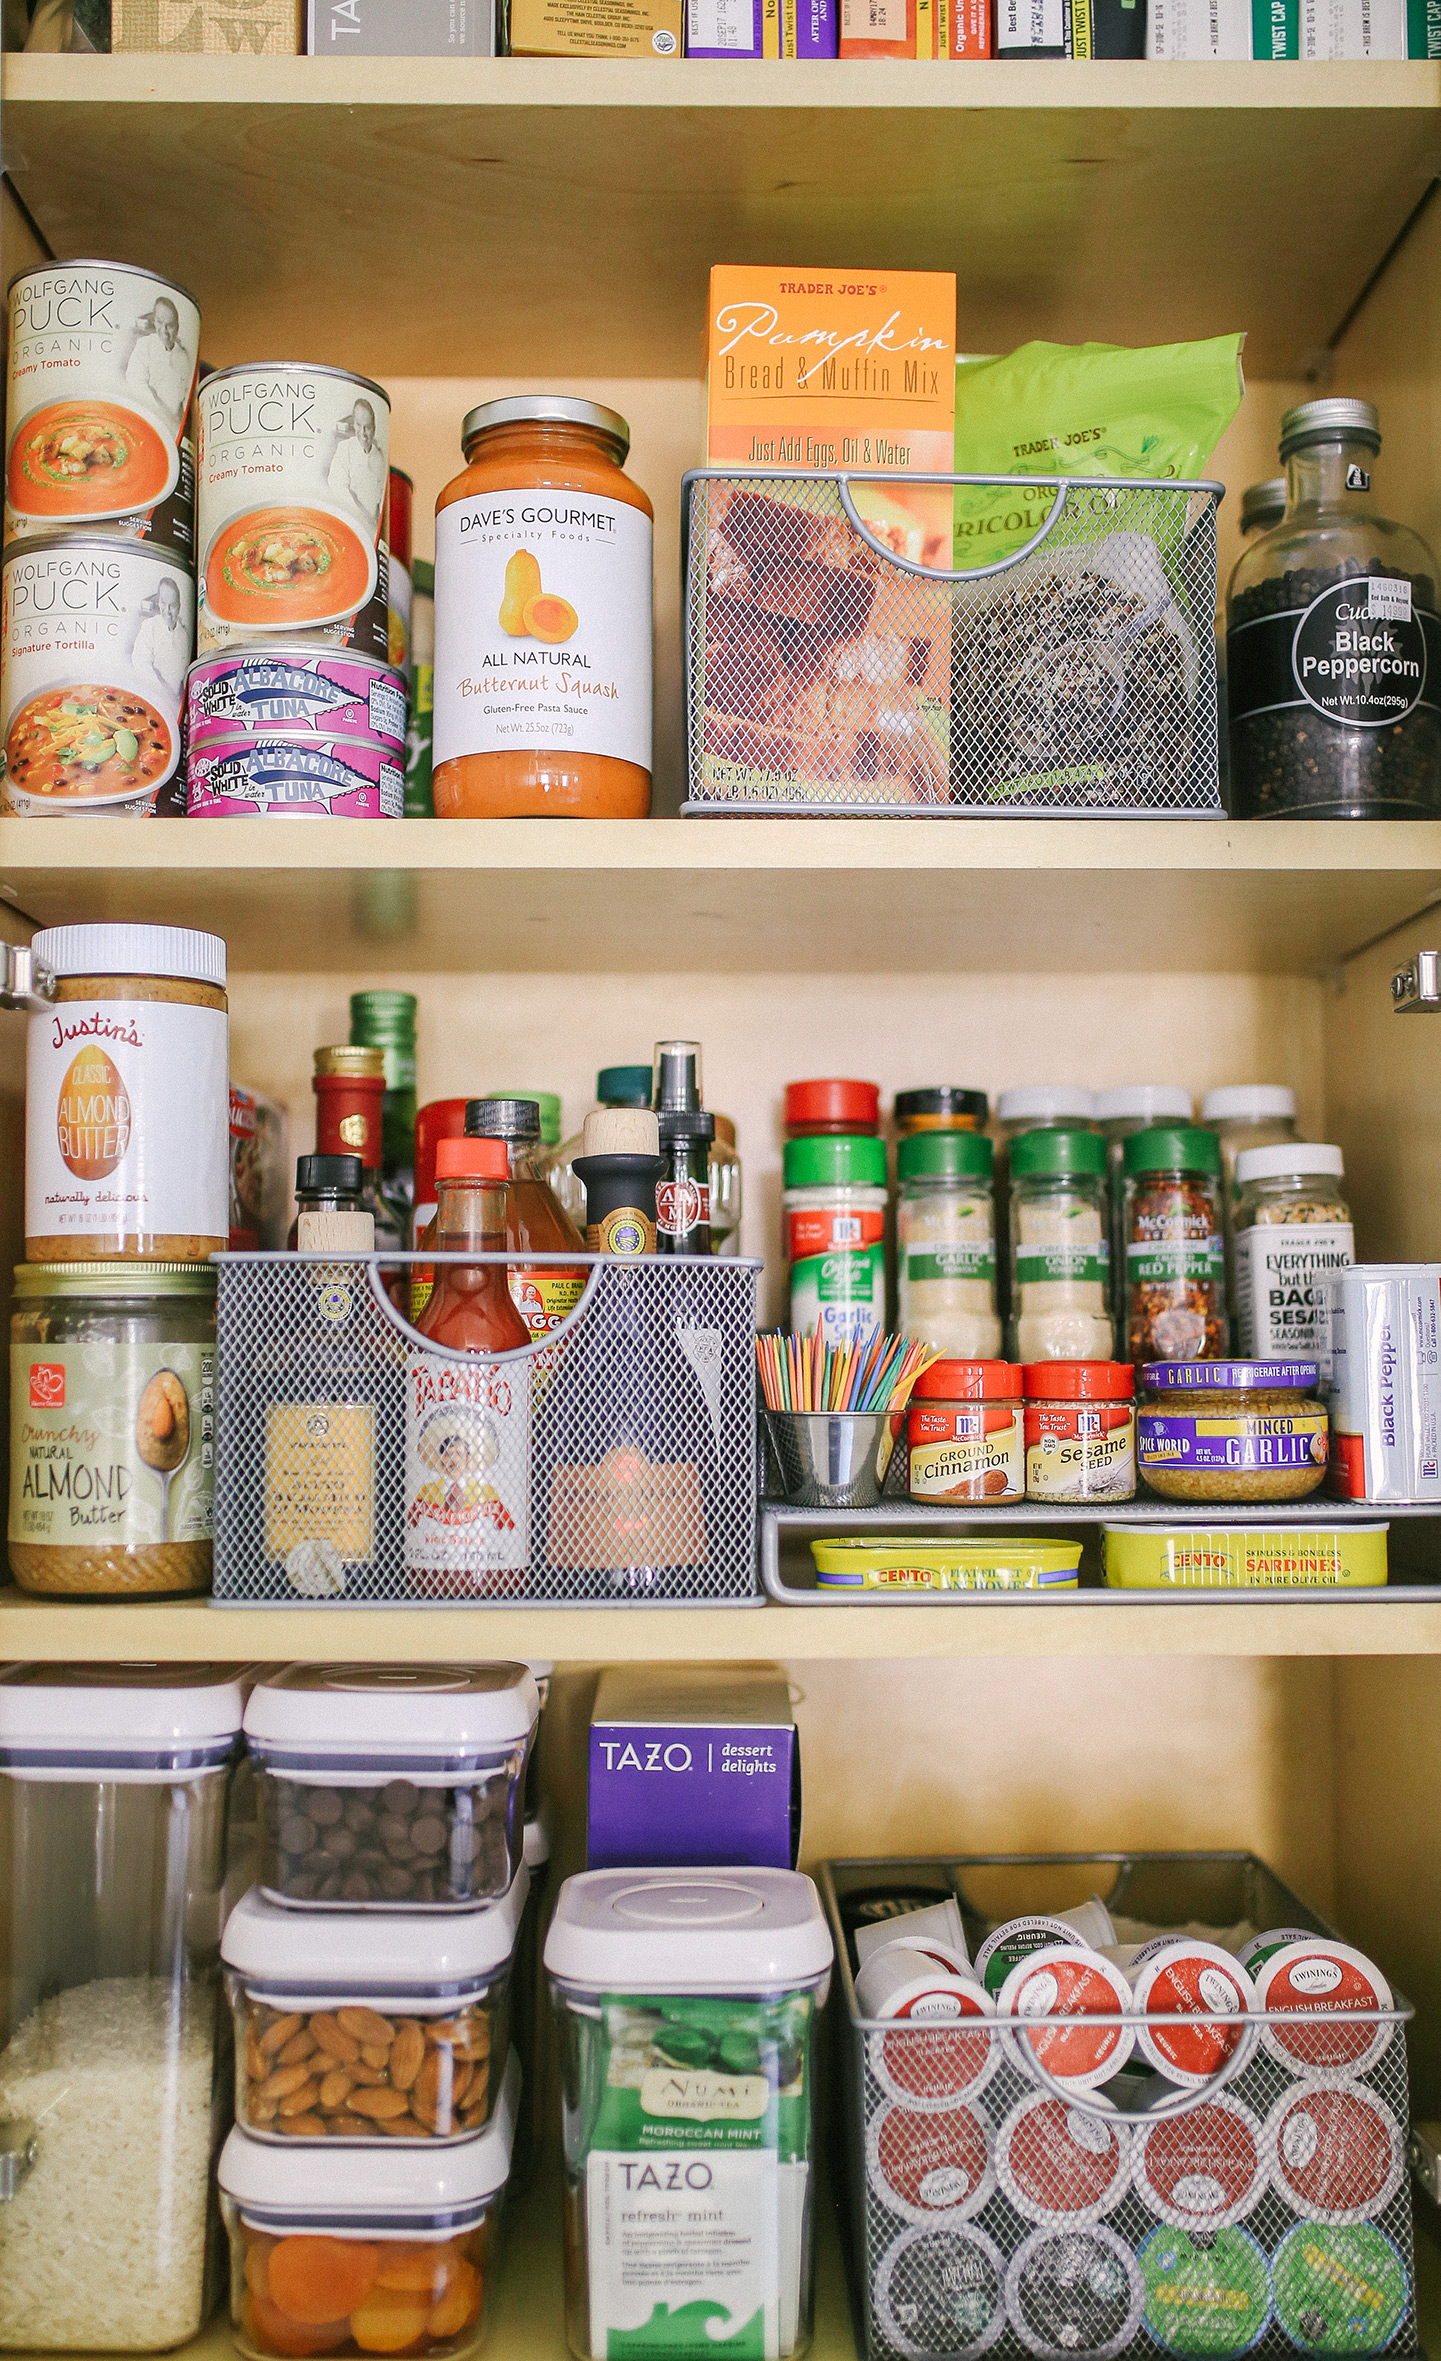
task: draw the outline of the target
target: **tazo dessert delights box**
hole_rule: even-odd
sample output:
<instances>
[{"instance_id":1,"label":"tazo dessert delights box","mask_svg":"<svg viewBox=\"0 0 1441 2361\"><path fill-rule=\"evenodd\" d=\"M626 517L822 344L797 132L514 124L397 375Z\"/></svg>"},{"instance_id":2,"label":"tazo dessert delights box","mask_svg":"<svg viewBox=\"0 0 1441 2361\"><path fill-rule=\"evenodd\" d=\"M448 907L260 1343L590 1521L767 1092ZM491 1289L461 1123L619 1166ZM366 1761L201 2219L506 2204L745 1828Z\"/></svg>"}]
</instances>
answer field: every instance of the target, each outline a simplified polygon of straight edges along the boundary
<instances>
[{"instance_id":1,"label":"tazo dessert delights box","mask_svg":"<svg viewBox=\"0 0 1441 2361\"><path fill-rule=\"evenodd\" d=\"M587 1865L591 1868L714 1864L790 1869L797 1858L801 1811L799 1744L784 1678L691 1676L679 1670L655 1676L611 1669L598 1682L590 1735Z\"/></svg>"}]
</instances>

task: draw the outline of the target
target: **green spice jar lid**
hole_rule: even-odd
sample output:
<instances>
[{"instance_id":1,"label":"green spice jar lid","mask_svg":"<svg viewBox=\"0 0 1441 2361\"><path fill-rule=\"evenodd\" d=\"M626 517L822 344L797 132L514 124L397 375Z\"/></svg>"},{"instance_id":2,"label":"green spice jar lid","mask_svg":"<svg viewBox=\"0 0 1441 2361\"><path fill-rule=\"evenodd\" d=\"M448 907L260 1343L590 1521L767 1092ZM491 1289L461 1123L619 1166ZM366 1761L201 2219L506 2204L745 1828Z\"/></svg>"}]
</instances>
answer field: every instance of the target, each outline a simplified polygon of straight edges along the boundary
<instances>
[{"instance_id":1,"label":"green spice jar lid","mask_svg":"<svg viewBox=\"0 0 1441 2361\"><path fill-rule=\"evenodd\" d=\"M884 1187L887 1179L885 1144L878 1138L850 1136L817 1136L788 1141L784 1147L783 1170L785 1188L843 1185Z\"/></svg>"},{"instance_id":2,"label":"green spice jar lid","mask_svg":"<svg viewBox=\"0 0 1441 2361\"><path fill-rule=\"evenodd\" d=\"M154 1296L174 1297L214 1295L217 1275L210 1263L115 1261L25 1263L14 1267L15 1297L18 1302L57 1296L82 1297L111 1297L131 1300Z\"/></svg>"},{"instance_id":3,"label":"green spice jar lid","mask_svg":"<svg viewBox=\"0 0 1441 2361\"><path fill-rule=\"evenodd\" d=\"M1124 1169L1128 1177L1157 1172L1186 1171L1219 1176L1221 1169L1220 1141L1214 1132L1195 1126L1159 1127L1134 1135L1125 1142L1123 1151Z\"/></svg>"},{"instance_id":4,"label":"green spice jar lid","mask_svg":"<svg viewBox=\"0 0 1441 2361\"><path fill-rule=\"evenodd\" d=\"M937 1131L917 1134L901 1140L897 1150L897 1173L902 1181L923 1177L992 1179L994 1150L991 1140L982 1134L962 1131Z\"/></svg>"},{"instance_id":5,"label":"green spice jar lid","mask_svg":"<svg viewBox=\"0 0 1441 2361\"><path fill-rule=\"evenodd\" d=\"M1010 1166L1012 1178L1068 1174L1104 1176L1107 1166L1107 1143L1098 1132L1047 1128L1021 1133L1010 1145Z\"/></svg>"}]
</instances>

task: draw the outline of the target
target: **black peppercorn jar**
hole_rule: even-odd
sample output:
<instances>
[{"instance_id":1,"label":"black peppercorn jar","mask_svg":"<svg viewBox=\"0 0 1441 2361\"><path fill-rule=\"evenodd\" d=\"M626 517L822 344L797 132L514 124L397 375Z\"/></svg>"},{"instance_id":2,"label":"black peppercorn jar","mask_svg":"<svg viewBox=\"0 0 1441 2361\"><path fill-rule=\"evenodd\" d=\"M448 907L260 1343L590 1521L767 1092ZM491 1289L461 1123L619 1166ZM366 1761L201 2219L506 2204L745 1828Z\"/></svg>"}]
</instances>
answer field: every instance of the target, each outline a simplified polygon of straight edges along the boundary
<instances>
[{"instance_id":1,"label":"black peppercorn jar","mask_svg":"<svg viewBox=\"0 0 1441 2361\"><path fill-rule=\"evenodd\" d=\"M1280 525L1251 539L1236 564L1227 595L1227 642L1233 811L1238 817L1409 818L1441 816L1441 625L1436 612L1435 559L1412 530L1372 512L1369 464L1381 447L1377 412L1366 402L1329 397L1294 407L1282 421L1281 456L1287 467L1287 506Z\"/></svg>"}]
</instances>

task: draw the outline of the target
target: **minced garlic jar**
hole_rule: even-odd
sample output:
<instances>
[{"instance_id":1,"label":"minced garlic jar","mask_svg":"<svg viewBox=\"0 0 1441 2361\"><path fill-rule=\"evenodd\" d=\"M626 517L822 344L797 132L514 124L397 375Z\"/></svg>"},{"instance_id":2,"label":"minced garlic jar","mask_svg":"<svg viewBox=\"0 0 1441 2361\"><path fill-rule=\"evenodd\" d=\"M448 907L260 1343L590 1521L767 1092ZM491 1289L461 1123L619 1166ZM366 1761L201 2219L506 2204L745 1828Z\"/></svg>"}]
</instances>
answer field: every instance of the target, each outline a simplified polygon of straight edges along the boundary
<instances>
[{"instance_id":1,"label":"minced garlic jar","mask_svg":"<svg viewBox=\"0 0 1441 2361\"><path fill-rule=\"evenodd\" d=\"M932 1130L901 1139L897 1153L898 1194L897 1213L898 1313L901 1331L923 1339L950 1359L982 1360L995 1358L1001 1351L1001 1323L997 1313L992 1142L976 1132Z\"/></svg>"},{"instance_id":2,"label":"minced garlic jar","mask_svg":"<svg viewBox=\"0 0 1441 2361\"><path fill-rule=\"evenodd\" d=\"M1105 1189L1107 1146L1098 1133L1080 1130L1046 1129L1020 1134L1010 1148L1011 1308L1011 1357L1019 1362L1109 1360L1114 1349L1109 1303L1109 1241Z\"/></svg>"},{"instance_id":3,"label":"minced garlic jar","mask_svg":"<svg viewBox=\"0 0 1441 2361\"><path fill-rule=\"evenodd\" d=\"M1143 1390L1137 1413L1137 1466L1148 1487L1165 1498L1201 1502L1279 1502L1302 1498L1317 1490L1326 1474L1329 1438L1326 1406L1316 1392L1318 1374L1316 1362L1192 1360L1145 1364L1140 1373Z\"/></svg>"}]
</instances>

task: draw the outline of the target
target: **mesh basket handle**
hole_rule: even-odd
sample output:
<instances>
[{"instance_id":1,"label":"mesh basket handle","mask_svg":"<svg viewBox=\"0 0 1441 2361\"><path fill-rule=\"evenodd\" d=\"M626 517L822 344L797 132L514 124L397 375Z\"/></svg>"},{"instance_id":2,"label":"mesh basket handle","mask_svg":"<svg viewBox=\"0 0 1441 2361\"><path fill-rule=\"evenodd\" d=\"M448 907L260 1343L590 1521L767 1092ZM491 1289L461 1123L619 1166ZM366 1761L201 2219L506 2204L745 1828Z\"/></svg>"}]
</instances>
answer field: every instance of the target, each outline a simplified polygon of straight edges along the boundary
<instances>
[{"instance_id":1,"label":"mesh basket handle","mask_svg":"<svg viewBox=\"0 0 1441 2361\"><path fill-rule=\"evenodd\" d=\"M1062 515L1072 479L952 476L915 474L902 478L856 472L851 475L839 474L834 478L843 510L853 530L891 566L929 582L968 582L1010 570L1024 561L1047 540ZM859 483L903 481L908 486L928 484L952 487L962 484L1044 484L1048 479L1056 483L1055 497L1046 519L1030 540L1007 556L969 569L939 569L901 557L877 539L856 510L850 491L851 481Z\"/></svg>"}]
</instances>

